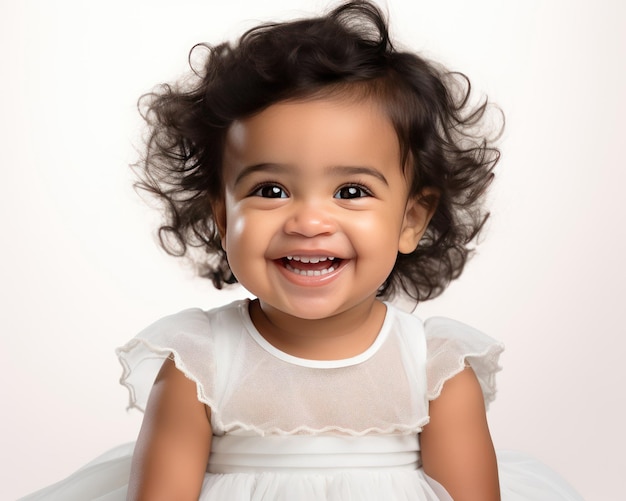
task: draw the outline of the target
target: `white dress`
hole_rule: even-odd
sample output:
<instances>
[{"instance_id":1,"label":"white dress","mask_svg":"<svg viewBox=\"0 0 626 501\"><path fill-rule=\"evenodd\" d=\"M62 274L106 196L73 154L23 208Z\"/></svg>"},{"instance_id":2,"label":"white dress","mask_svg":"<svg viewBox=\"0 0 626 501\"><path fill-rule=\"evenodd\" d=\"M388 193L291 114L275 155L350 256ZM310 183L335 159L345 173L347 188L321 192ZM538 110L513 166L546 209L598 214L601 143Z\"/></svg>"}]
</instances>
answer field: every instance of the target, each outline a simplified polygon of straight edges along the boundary
<instances>
[{"instance_id":1,"label":"white dress","mask_svg":"<svg viewBox=\"0 0 626 501\"><path fill-rule=\"evenodd\" d=\"M479 379L487 406L494 397L498 358L503 349L498 342L467 326L446 318L432 318L424 323L388 303L385 320L375 342L362 354L346 360L320 361L301 359L279 351L261 336L250 319L247 299L206 312L195 308L159 320L116 351L124 368L121 381L130 391L130 406L144 410L153 381L165 358L171 357L182 372L196 383L198 399L210 407L214 437L200 501L383 500L439 501L451 499L442 487L423 473L420 460L419 433L428 422L428 403L439 395L445 382L470 364ZM126 495L133 444L127 444L105 453L66 479L27 497L23 500L122 501ZM498 453L502 501L582 501L580 497L558 475L540 463L518 453Z\"/></svg>"}]
</instances>

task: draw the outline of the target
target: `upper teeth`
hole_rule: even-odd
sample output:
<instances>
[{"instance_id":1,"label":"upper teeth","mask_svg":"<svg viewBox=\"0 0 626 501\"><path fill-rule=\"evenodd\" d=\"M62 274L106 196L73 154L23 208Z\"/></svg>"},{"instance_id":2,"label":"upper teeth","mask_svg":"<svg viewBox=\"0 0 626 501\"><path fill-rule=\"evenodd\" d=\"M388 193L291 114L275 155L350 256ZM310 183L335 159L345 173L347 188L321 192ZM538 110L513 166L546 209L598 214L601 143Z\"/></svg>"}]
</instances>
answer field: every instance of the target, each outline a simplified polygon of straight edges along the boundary
<instances>
[{"instance_id":1,"label":"upper teeth","mask_svg":"<svg viewBox=\"0 0 626 501\"><path fill-rule=\"evenodd\" d=\"M331 260L331 261L335 259L335 257L329 256L287 256L287 259L297 261L304 263L315 263L322 262L327 260Z\"/></svg>"}]
</instances>

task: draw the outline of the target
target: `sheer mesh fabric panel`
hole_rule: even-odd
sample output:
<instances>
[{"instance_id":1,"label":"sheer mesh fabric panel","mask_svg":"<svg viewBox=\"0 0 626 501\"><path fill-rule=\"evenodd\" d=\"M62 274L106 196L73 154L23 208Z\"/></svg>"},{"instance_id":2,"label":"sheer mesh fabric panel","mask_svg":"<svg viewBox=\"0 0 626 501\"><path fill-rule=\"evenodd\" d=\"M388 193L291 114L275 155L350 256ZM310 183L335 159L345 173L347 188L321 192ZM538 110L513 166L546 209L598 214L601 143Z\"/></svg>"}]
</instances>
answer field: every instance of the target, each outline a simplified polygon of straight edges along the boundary
<instances>
[{"instance_id":1,"label":"sheer mesh fabric panel","mask_svg":"<svg viewBox=\"0 0 626 501\"><path fill-rule=\"evenodd\" d=\"M419 431L428 415L425 400L416 383L407 379L407 369L397 362L402 359L401 346L397 337L392 335L370 359L356 365L326 369L297 366L276 358L262 349L254 340L248 337L241 342L229 375L223 397L220 401L218 412L223 431L230 433L310 434L324 432L352 435L361 435L371 433L407 433Z\"/></svg>"}]
</instances>

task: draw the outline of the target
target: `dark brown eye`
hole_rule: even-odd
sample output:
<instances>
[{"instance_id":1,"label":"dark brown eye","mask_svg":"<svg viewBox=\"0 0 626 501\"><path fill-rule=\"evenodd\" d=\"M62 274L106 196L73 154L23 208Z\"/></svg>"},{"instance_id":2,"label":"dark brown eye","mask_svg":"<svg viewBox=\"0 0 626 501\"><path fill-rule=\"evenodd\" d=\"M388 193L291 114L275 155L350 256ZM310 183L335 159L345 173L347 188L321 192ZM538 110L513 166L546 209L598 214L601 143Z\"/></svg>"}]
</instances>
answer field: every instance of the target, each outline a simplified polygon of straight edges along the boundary
<instances>
[{"instance_id":1,"label":"dark brown eye","mask_svg":"<svg viewBox=\"0 0 626 501\"><path fill-rule=\"evenodd\" d=\"M340 188L335 194L333 198L344 199L351 199L372 196L367 189L361 186L355 185L349 185Z\"/></svg>"},{"instance_id":2,"label":"dark brown eye","mask_svg":"<svg viewBox=\"0 0 626 501\"><path fill-rule=\"evenodd\" d=\"M257 196L265 198L288 198L288 196L284 189L277 185L271 184L267 184L261 186L257 188L252 192L252 196Z\"/></svg>"}]
</instances>

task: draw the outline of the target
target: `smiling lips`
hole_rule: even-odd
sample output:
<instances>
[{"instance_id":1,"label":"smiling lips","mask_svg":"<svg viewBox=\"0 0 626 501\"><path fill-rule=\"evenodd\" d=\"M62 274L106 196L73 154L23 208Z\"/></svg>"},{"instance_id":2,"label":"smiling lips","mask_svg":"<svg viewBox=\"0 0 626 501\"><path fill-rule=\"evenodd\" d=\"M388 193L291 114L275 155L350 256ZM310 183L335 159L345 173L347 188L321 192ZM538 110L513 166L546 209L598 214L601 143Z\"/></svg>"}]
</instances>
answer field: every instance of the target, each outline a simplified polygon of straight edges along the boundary
<instances>
[{"instance_id":1,"label":"smiling lips","mask_svg":"<svg viewBox=\"0 0 626 501\"><path fill-rule=\"evenodd\" d=\"M336 270L341 262L341 259L331 256L288 256L282 259L283 264L287 270L298 275L311 277L316 276L323 276Z\"/></svg>"}]
</instances>

